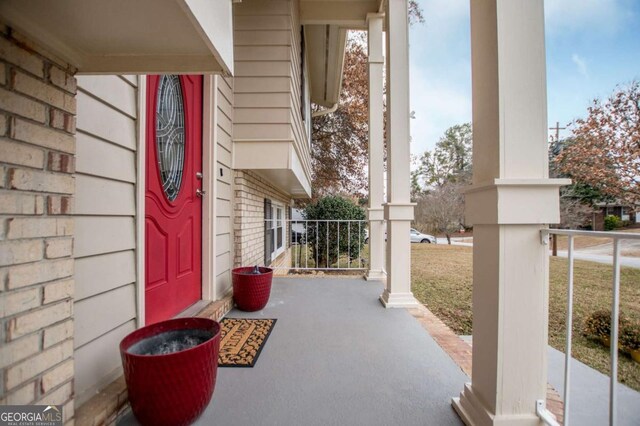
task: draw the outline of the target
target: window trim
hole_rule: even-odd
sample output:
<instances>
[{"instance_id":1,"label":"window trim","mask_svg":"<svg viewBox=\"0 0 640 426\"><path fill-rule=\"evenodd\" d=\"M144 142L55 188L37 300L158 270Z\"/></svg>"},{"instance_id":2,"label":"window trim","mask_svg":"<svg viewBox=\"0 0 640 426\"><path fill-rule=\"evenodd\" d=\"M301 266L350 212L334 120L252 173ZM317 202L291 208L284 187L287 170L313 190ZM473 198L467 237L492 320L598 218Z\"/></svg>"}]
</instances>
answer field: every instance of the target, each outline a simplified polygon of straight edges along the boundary
<instances>
[{"instance_id":1,"label":"window trim","mask_svg":"<svg viewBox=\"0 0 640 426\"><path fill-rule=\"evenodd\" d=\"M286 213L284 204L271 200L271 222L269 228L269 232L273 232L273 245L271 253L271 260L272 262L285 252L287 246L286 241ZM281 210L281 215L280 224L282 228L281 234L282 240L282 246L278 248L277 246L278 236L277 231L278 227L277 218L277 214L278 210Z\"/></svg>"}]
</instances>

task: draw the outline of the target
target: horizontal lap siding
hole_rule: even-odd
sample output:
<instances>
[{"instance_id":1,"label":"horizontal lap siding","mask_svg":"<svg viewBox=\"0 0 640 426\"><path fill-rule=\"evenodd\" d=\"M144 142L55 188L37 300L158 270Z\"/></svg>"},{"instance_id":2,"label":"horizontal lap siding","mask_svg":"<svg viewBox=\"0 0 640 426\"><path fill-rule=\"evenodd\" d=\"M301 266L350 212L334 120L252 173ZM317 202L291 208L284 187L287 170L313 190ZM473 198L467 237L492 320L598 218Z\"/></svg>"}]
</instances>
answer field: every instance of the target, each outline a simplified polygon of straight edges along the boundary
<instances>
[{"instance_id":1,"label":"horizontal lap siding","mask_svg":"<svg viewBox=\"0 0 640 426\"><path fill-rule=\"evenodd\" d=\"M215 281L217 298L220 298L228 292L231 286L231 253L230 248L232 236L231 215L232 179L231 160L233 121L233 106L234 100L233 79L215 76L217 95L216 121L217 125L216 136L217 162L215 172L217 178L216 205L215 268L216 274Z\"/></svg>"},{"instance_id":2,"label":"horizontal lap siding","mask_svg":"<svg viewBox=\"0 0 640 426\"><path fill-rule=\"evenodd\" d=\"M234 107L234 129L233 136L235 140L292 140L302 162L310 170L308 138L305 133L300 110L301 82L300 76L301 64L299 6L299 0L286 0L266 2L253 0L246 0L234 5L235 24L234 41L235 50ZM264 264L264 198L284 205L287 216L291 197L254 172L237 170L234 173L234 199L232 204L234 217L234 249L233 260L234 266Z\"/></svg>"},{"instance_id":3,"label":"horizontal lap siding","mask_svg":"<svg viewBox=\"0 0 640 426\"><path fill-rule=\"evenodd\" d=\"M137 76L82 76L78 78L77 162L75 212L76 297L74 306L75 320L76 399L80 405L121 373L118 343L125 335L135 329L136 309L136 268L135 240L137 116Z\"/></svg>"},{"instance_id":4,"label":"horizontal lap siding","mask_svg":"<svg viewBox=\"0 0 640 426\"><path fill-rule=\"evenodd\" d=\"M293 125L292 117L295 113L299 114L299 108L292 99L291 91L292 85L299 84L299 77L294 74L299 68L300 57L299 53L300 27L297 18L297 1L282 0L267 2L248 0L234 5L234 48L235 76L234 85L235 97L234 101L235 113L233 136L235 140L292 140L296 137Z\"/></svg>"}]
</instances>

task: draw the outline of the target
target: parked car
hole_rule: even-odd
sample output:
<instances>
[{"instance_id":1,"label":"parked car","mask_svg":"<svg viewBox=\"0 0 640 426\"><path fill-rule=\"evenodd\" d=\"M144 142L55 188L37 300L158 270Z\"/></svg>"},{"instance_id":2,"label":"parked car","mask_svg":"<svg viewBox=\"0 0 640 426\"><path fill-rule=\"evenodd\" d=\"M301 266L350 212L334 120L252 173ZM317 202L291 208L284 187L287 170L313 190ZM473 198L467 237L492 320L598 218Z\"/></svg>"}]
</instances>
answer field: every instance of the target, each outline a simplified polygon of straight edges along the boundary
<instances>
[{"instance_id":1,"label":"parked car","mask_svg":"<svg viewBox=\"0 0 640 426\"><path fill-rule=\"evenodd\" d=\"M428 234L424 234L420 232L415 229L411 228L410 231L411 242L414 243L431 243L436 244L437 242L436 237L433 236Z\"/></svg>"},{"instance_id":2,"label":"parked car","mask_svg":"<svg viewBox=\"0 0 640 426\"><path fill-rule=\"evenodd\" d=\"M437 244L437 239L433 236L428 234L424 234L412 228L410 231L411 243L430 243ZM367 244L369 243L369 230L365 228L365 238L364 243ZM387 236L385 231L385 240L386 242Z\"/></svg>"}]
</instances>

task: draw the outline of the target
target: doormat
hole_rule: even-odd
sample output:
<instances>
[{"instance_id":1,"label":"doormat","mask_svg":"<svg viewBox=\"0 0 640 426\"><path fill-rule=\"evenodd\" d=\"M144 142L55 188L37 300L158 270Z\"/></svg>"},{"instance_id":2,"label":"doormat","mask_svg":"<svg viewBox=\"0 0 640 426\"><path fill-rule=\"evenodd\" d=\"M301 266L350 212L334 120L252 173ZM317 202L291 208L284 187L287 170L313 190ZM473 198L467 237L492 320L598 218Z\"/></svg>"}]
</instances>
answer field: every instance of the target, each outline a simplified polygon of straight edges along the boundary
<instances>
[{"instance_id":1,"label":"doormat","mask_svg":"<svg viewBox=\"0 0 640 426\"><path fill-rule=\"evenodd\" d=\"M219 367L253 367L257 360L276 322L276 319L256 319L224 318L221 322L221 339L218 363Z\"/></svg>"}]
</instances>

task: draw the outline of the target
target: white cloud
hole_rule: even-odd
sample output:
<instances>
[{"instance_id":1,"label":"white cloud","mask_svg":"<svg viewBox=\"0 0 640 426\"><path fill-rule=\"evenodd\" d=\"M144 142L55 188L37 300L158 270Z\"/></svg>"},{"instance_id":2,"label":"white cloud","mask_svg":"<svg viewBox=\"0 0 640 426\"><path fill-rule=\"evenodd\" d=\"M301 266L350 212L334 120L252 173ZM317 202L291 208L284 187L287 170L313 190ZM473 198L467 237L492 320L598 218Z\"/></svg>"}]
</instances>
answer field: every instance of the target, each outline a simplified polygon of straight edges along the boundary
<instances>
[{"instance_id":1,"label":"white cloud","mask_svg":"<svg viewBox=\"0 0 640 426\"><path fill-rule=\"evenodd\" d=\"M631 8L633 0L551 0L545 2L545 17L548 30L552 32L572 31L580 31L587 30L591 32L606 33L613 34L634 16Z\"/></svg>"},{"instance_id":2,"label":"white cloud","mask_svg":"<svg viewBox=\"0 0 640 426\"><path fill-rule=\"evenodd\" d=\"M587 66L585 59L580 56L576 53L573 53L571 57L572 62L576 65L578 71L583 77L588 78L589 76Z\"/></svg>"}]
</instances>

